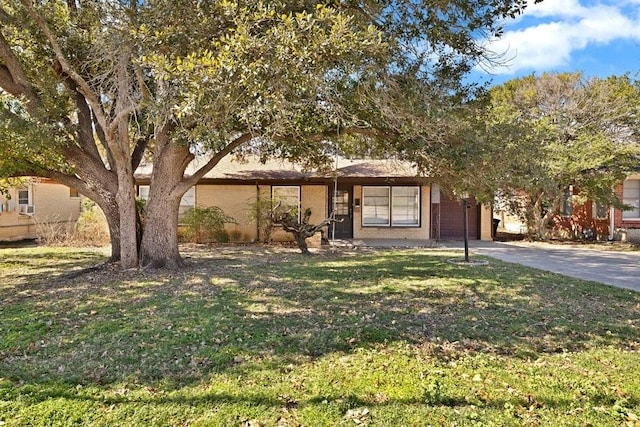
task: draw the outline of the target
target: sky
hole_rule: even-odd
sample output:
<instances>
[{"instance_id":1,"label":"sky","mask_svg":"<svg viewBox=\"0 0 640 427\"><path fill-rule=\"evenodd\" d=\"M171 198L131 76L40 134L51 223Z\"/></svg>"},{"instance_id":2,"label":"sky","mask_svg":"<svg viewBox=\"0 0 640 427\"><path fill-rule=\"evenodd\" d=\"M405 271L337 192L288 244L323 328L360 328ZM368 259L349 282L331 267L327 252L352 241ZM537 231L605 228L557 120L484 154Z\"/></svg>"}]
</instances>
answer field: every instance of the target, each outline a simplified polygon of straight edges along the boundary
<instances>
[{"instance_id":1,"label":"sky","mask_svg":"<svg viewBox=\"0 0 640 427\"><path fill-rule=\"evenodd\" d=\"M504 53L503 60L505 64L488 70L476 69L474 73L480 81L490 80L495 84L499 84L507 80L531 74L539 75L545 72L566 72L581 71L586 77L604 77L629 73L633 76L640 78L640 0L545 0L535 6L532 0L524 13L514 20L504 21L505 32L502 38L491 42L486 46L494 52Z\"/></svg>"}]
</instances>

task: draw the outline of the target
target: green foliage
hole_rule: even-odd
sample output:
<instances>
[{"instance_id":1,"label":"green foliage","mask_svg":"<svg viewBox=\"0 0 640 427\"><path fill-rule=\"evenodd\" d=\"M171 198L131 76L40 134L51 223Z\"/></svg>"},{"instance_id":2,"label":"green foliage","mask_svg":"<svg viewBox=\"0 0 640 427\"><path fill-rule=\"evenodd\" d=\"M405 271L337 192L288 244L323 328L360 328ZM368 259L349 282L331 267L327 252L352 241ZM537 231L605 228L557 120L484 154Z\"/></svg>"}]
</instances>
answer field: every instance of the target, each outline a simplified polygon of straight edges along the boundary
<instances>
[{"instance_id":1,"label":"green foliage","mask_svg":"<svg viewBox=\"0 0 640 427\"><path fill-rule=\"evenodd\" d=\"M122 231L121 265L136 265L131 215L135 215L132 187L132 173L145 151L158 180L177 180L150 184L165 188L188 187L214 167L221 156L257 152L264 158L273 156L297 160L309 166L324 162L330 147L343 143L345 152L364 146L369 153L401 152L435 153L443 140L448 140L451 108L475 93L474 86L465 84L463 78L473 65L492 56L483 49L483 39L500 35L502 18L520 14L528 2L522 0L316 1L215 1L155 0L140 2L5 1L0 16L0 60L7 73L0 73L0 143L0 175L42 175L74 187L103 206L119 205L108 217L111 232ZM188 149L215 157L189 178L183 174L191 158ZM157 200L178 194L152 190ZM158 253L177 255L177 248L165 248Z\"/></svg>"},{"instance_id":2,"label":"green foliage","mask_svg":"<svg viewBox=\"0 0 640 427\"><path fill-rule=\"evenodd\" d=\"M260 195L257 199L250 199L248 206L248 216L250 223L254 223L257 225L259 233L258 240L265 243L270 242L274 229L274 225L272 219L273 202L271 198Z\"/></svg>"},{"instance_id":3,"label":"green foliage","mask_svg":"<svg viewBox=\"0 0 640 427\"><path fill-rule=\"evenodd\" d=\"M575 196L580 200L591 199L603 204L622 205L612 189L637 167L640 154L638 114L640 110L640 93L637 83L624 76L586 80L579 74L545 74L538 77L531 76L511 81L491 90L485 118L486 132L474 146L482 146L488 156L473 159L472 163L485 178L478 180L490 182L494 191L499 189L509 205L503 206L527 221L530 236L544 239L548 225L559 206L565 189L572 184L579 193Z\"/></svg>"},{"instance_id":4,"label":"green foliage","mask_svg":"<svg viewBox=\"0 0 640 427\"><path fill-rule=\"evenodd\" d=\"M346 426L366 423L371 426L436 425L521 426L632 425L640 412L639 350L640 294L493 260L481 269L446 263L455 253L429 250L344 251L308 258L284 249L241 247L217 251L213 260L210 248L190 252L190 270L116 274L107 267L70 279L64 275L105 260L103 253L65 248L0 249L0 292L4 298L0 316L0 420L8 427L27 425L263 425Z\"/></svg>"},{"instance_id":5,"label":"green foliage","mask_svg":"<svg viewBox=\"0 0 640 427\"><path fill-rule=\"evenodd\" d=\"M181 217L181 223L184 227L184 237L189 241L200 243L208 242L212 240L223 243L229 241L229 237L224 228L225 224L231 223L236 224L235 219L225 214L223 210L218 207L197 207L187 210Z\"/></svg>"}]
</instances>

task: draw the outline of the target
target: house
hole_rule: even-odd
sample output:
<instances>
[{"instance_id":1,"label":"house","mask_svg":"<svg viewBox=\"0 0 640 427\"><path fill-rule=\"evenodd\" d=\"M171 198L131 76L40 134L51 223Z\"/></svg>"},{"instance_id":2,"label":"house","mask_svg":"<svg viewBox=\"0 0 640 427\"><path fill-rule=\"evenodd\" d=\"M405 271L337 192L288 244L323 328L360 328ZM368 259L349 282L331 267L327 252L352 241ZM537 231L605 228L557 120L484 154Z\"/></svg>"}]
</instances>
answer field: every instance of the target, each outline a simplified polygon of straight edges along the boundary
<instances>
[{"instance_id":1,"label":"house","mask_svg":"<svg viewBox=\"0 0 640 427\"><path fill-rule=\"evenodd\" d=\"M8 195L0 195L0 241L13 241L36 238L46 229L58 228L63 229L72 226L77 220L80 213L80 196L77 191L49 179L37 178L26 179L24 186L8 189Z\"/></svg>"},{"instance_id":2,"label":"house","mask_svg":"<svg viewBox=\"0 0 640 427\"><path fill-rule=\"evenodd\" d=\"M610 233L611 237L617 240L628 241L636 243L640 243L640 173L629 175L622 184L616 188L616 194L625 205L632 207L632 209L623 211L618 209L612 209L611 228Z\"/></svg>"},{"instance_id":3,"label":"house","mask_svg":"<svg viewBox=\"0 0 640 427\"><path fill-rule=\"evenodd\" d=\"M250 218L250 208L259 200L276 200L289 206L298 207L299 212L310 207L312 214L310 222L317 223L330 216L334 209L337 222L322 234L324 238L349 239L463 239L463 203L450 197L435 184L417 176L415 170L405 163L389 160L350 160L339 158L331 171L305 171L299 166L282 160L273 160L263 163L253 156L242 162L228 156L200 180L182 199L181 210L195 206L208 207L217 206L236 220L237 224L227 224L227 230L236 240L258 241L261 234L260 225ZM491 240L491 209L472 202L469 208L469 238ZM151 170L142 168L137 173L140 195L144 197L148 190ZM274 240L290 239L289 235L279 230L272 236Z\"/></svg>"},{"instance_id":4,"label":"house","mask_svg":"<svg viewBox=\"0 0 640 427\"><path fill-rule=\"evenodd\" d=\"M576 200L577 189L572 186L568 186L558 211L554 214L552 222L551 236L570 239L617 240L635 242L640 242L640 172L628 176L622 183L615 188L616 197L632 209L622 210L589 200L582 202ZM500 227L507 232L526 233L526 226L518 218L501 213L500 218L501 222Z\"/></svg>"}]
</instances>

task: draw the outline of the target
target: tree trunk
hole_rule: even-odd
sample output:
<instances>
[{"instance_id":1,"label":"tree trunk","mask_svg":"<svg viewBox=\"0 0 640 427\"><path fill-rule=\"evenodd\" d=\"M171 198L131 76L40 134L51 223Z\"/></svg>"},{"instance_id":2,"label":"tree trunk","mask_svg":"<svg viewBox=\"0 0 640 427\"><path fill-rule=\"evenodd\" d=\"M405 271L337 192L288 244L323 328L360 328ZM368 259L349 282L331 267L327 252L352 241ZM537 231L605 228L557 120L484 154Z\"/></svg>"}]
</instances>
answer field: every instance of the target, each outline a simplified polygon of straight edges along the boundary
<instances>
[{"instance_id":1,"label":"tree trunk","mask_svg":"<svg viewBox=\"0 0 640 427\"><path fill-rule=\"evenodd\" d=\"M161 189L156 187L150 194L146 207L146 216L141 251L141 265L145 267L176 269L180 268L183 264L178 247L178 235L177 231L179 208L181 196L172 196Z\"/></svg>"},{"instance_id":2,"label":"tree trunk","mask_svg":"<svg viewBox=\"0 0 640 427\"><path fill-rule=\"evenodd\" d=\"M169 137L170 129L166 126L158 133L155 150L155 161L151 179L149 197L146 207L145 229L142 237L141 258L141 265L145 267L177 269L183 265L178 246L178 219L180 202L182 197L189 187L182 182L186 167L193 158L187 147L171 144Z\"/></svg>"},{"instance_id":3,"label":"tree trunk","mask_svg":"<svg viewBox=\"0 0 640 427\"><path fill-rule=\"evenodd\" d=\"M110 201L97 198L93 201L100 207L104 214L108 225L111 248L111 256L108 262L117 262L121 260L120 237L120 217L118 207L114 198Z\"/></svg>"},{"instance_id":4,"label":"tree trunk","mask_svg":"<svg viewBox=\"0 0 640 427\"><path fill-rule=\"evenodd\" d=\"M120 265L122 269L129 269L138 267L137 230L135 196L135 187L132 173L119 173L118 179L119 185L118 192L116 197L120 222Z\"/></svg>"},{"instance_id":5,"label":"tree trunk","mask_svg":"<svg viewBox=\"0 0 640 427\"><path fill-rule=\"evenodd\" d=\"M301 232L297 233L294 233L295 239L298 246L301 251L301 253L306 255L310 254L306 240L305 233Z\"/></svg>"}]
</instances>

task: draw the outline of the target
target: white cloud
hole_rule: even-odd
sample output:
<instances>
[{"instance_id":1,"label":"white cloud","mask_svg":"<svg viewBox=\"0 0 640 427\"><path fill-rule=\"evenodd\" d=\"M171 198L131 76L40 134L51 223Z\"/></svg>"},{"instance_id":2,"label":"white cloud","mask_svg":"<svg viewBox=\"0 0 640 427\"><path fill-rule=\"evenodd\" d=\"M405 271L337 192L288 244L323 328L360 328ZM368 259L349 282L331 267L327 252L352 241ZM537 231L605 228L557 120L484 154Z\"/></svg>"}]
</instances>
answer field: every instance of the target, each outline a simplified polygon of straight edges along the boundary
<instances>
[{"instance_id":1,"label":"white cloud","mask_svg":"<svg viewBox=\"0 0 640 427\"><path fill-rule=\"evenodd\" d=\"M532 5L515 25L522 28L507 30L502 38L486 45L493 52L505 54L506 64L492 67L488 70L493 74L512 74L522 71L544 71L564 66L570 63L575 52L595 44L604 45L617 40L640 40L640 13L638 5L640 0L630 0L626 3L616 1L616 6L600 4L586 6L577 0L547 0L537 5ZM523 27L527 22L533 22L535 24ZM628 6L630 1L634 2L636 6Z\"/></svg>"}]
</instances>

